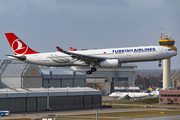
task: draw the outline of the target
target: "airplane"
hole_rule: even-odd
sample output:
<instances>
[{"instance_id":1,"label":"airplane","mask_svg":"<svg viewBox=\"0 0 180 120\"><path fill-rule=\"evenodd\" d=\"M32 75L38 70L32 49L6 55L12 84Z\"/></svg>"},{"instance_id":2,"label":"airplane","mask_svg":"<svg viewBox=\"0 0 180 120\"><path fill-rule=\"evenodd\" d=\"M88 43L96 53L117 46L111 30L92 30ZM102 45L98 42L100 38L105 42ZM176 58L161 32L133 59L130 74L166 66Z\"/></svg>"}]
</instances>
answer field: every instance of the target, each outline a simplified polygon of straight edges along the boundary
<instances>
[{"instance_id":1,"label":"airplane","mask_svg":"<svg viewBox=\"0 0 180 120\"><path fill-rule=\"evenodd\" d=\"M147 90L147 91L142 93L140 92L115 92L110 94L109 97L123 99L129 99L127 100L135 98L140 98L144 97L153 96L154 95L154 91L152 94L153 85L151 85Z\"/></svg>"},{"instance_id":2,"label":"airplane","mask_svg":"<svg viewBox=\"0 0 180 120\"><path fill-rule=\"evenodd\" d=\"M41 53L34 50L29 47L22 41L13 33L5 33L5 35L15 55L11 55L7 54L8 58L16 60L23 61L27 63L35 64L45 66L57 67L70 66L90 66L91 70L86 71L86 75L93 74L91 73L97 71L96 66L104 67L109 68L113 68L120 67L122 63L134 62L153 61L157 61L158 59L159 63L161 60L175 56L178 53L172 49L168 47L158 46L133 47L123 48L117 48L101 49L87 50L69 51L65 51L59 47L58 46L56 47L58 51L56 52Z\"/></svg>"},{"instance_id":3,"label":"airplane","mask_svg":"<svg viewBox=\"0 0 180 120\"><path fill-rule=\"evenodd\" d=\"M161 89L156 89L156 90L151 92L151 95L155 97L159 97L159 90Z\"/></svg>"}]
</instances>

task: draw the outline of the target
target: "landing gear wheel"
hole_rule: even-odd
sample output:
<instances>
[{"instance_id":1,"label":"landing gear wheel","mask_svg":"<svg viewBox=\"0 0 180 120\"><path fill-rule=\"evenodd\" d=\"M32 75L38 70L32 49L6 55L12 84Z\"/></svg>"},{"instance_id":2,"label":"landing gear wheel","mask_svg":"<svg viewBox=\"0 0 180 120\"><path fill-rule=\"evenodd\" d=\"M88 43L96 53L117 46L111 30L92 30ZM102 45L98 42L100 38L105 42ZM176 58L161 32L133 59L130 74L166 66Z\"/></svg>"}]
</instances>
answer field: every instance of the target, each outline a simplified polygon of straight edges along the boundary
<instances>
[{"instance_id":1,"label":"landing gear wheel","mask_svg":"<svg viewBox=\"0 0 180 120\"><path fill-rule=\"evenodd\" d=\"M161 61L160 59L158 66L161 67L162 65L161 66Z\"/></svg>"},{"instance_id":2,"label":"landing gear wheel","mask_svg":"<svg viewBox=\"0 0 180 120\"><path fill-rule=\"evenodd\" d=\"M97 69L93 67L94 68L91 68L92 73L93 72L97 71Z\"/></svg>"},{"instance_id":3,"label":"landing gear wheel","mask_svg":"<svg viewBox=\"0 0 180 120\"><path fill-rule=\"evenodd\" d=\"M92 73L92 71L87 71L86 74L88 75Z\"/></svg>"},{"instance_id":4,"label":"landing gear wheel","mask_svg":"<svg viewBox=\"0 0 180 120\"><path fill-rule=\"evenodd\" d=\"M159 64L158 66L161 67L163 65Z\"/></svg>"}]
</instances>

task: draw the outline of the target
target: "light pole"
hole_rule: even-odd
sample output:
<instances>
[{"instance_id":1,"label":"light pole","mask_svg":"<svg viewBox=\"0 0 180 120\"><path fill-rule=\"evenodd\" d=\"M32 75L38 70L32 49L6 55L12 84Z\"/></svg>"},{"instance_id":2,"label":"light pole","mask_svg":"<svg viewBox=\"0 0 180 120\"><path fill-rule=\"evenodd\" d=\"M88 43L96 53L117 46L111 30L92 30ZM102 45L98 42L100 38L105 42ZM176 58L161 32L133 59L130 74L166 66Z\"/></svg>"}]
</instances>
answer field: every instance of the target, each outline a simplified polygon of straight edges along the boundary
<instances>
[{"instance_id":1,"label":"light pole","mask_svg":"<svg viewBox=\"0 0 180 120\"><path fill-rule=\"evenodd\" d=\"M96 112L96 120L98 120L98 110L101 110L99 109L94 109Z\"/></svg>"},{"instance_id":2,"label":"light pole","mask_svg":"<svg viewBox=\"0 0 180 120\"><path fill-rule=\"evenodd\" d=\"M87 84L85 82L85 96L86 94L86 86Z\"/></svg>"},{"instance_id":3,"label":"light pole","mask_svg":"<svg viewBox=\"0 0 180 120\"><path fill-rule=\"evenodd\" d=\"M6 89L6 99L7 97L7 87Z\"/></svg>"},{"instance_id":4,"label":"light pole","mask_svg":"<svg viewBox=\"0 0 180 120\"><path fill-rule=\"evenodd\" d=\"M67 83L67 97L68 95L68 89L69 83Z\"/></svg>"},{"instance_id":5,"label":"light pole","mask_svg":"<svg viewBox=\"0 0 180 120\"><path fill-rule=\"evenodd\" d=\"M28 93L29 89L28 91L29 85L28 83L27 85L27 96L28 98Z\"/></svg>"},{"instance_id":6,"label":"light pole","mask_svg":"<svg viewBox=\"0 0 180 120\"><path fill-rule=\"evenodd\" d=\"M49 85L51 84L48 84L48 98L49 96Z\"/></svg>"}]
</instances>

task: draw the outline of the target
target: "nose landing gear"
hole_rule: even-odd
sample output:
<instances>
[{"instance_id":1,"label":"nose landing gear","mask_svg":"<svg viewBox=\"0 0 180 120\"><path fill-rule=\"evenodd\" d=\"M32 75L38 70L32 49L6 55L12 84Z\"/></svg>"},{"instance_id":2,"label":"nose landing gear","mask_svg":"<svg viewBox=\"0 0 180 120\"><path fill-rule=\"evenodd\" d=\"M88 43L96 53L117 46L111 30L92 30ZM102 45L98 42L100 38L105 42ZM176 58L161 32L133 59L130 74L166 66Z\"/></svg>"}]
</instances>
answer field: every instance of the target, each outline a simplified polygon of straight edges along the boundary
<instances>
[{"instance_id":1,"label":"nose landing gear","mask_svg":"<svg viewBox=\"0 0 180 120\"><path fill-rule=\"evenodd\" d=\"M161 61L160 59L158 66L161 67L162 65L161 66Z\"/></svg>"}]
</instances>

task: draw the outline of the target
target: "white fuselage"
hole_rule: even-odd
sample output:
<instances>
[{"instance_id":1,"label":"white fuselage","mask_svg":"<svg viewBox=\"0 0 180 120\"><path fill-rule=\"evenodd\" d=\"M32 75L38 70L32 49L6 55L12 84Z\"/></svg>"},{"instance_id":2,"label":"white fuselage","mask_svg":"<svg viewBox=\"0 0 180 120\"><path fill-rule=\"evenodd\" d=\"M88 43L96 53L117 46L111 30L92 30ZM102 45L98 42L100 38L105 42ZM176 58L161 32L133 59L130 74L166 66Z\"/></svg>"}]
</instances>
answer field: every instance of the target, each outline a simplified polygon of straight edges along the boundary
<instances>
[{"instance_id":1,"label":"white fuselage","mask_svg":"<svg viewBox=\"0 0 180 120\"><path fill-rule=\"evenodd\" d=\"M87 50L75 51L71 51L69 52L87 55L92 56L96 56L105 58L110 59L119 59L120 63L134 62L151 61L161 60L164 59L169 58L176 55L177 53L177 51L175 51L168 47L156 46L147 46L143 47L137 47L121 48L101 49ZM46 66L54 66L58 67L63 66L77 66L90 65L85 62L77 59L72 59L74 58L69 55L58 51L56 52L47 53L43 53L24 55L26 56L26 60L24 62L36 64ZM17 58L9 57L12 59L16 59Z\"/></svg>"},{"instance_id":2,"label":"white fuselage","mask_svg":"<svg viewBox=\"0 0 180 120\"><path fill-rule=\"evenodd\" d=\"M122 99L126 97L127 96L129 96L131 98L136 98L147 97L153 94L149 93L144 93L130 92L113 92L115 93L111 93L109 96L113 98L121 98Z\"/></svg>"}]
</instances>

